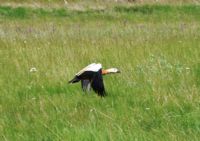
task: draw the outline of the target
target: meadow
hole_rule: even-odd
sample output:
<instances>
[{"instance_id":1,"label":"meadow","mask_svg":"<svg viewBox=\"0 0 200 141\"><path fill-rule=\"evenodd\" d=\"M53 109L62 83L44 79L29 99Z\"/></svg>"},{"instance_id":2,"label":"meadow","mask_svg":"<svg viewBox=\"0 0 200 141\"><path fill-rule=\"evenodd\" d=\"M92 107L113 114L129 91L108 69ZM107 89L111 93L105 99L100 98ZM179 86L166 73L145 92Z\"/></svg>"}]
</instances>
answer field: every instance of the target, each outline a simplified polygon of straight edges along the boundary
<instances>
[{"instance_id":1,"label":"meadow","mask_svg":"<svg viewBox=\"0 0 200 141\"><path fill-rule=\"evenodd\" d=\"M90 9L82 11L71 10L64 8L40 8L0 6L0 73L0 140L7 141L56 141L83 140L100 141L104 140L123 141L144 141L166 141L198 141L200 137L200 18L200 5L157 5L115 6L111 8L98 10ZM93 91L87 94L83 93L79 84L71 85L67 83L80 69L93 62L101 62L104 68L116 67L121 70L121 74L104 76L104 82L108 96L104 98L99 97ZM35 72L31 72L31 68L36 68Z\"/></svg>"}]
</instances>

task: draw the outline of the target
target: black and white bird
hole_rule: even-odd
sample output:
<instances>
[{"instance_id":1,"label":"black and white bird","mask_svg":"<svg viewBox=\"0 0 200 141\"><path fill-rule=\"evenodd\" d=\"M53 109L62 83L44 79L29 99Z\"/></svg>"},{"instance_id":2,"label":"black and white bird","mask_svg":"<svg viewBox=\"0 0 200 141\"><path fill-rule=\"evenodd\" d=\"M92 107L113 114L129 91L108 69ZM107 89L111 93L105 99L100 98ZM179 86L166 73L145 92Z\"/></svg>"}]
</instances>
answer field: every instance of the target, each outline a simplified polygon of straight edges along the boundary
<instances>
[{"instance_id":1,"label":"black and white bird","mask_svg":"<svg viewBox=\"0 0 200 141\"><path fill-rule=\"evenodd\" d=\"M102 74L103 75L114 73L118 73L120 72L117 68L103 69L102 70L102 65L99 63L93 63L87 66L77 73L73 79L68 82L71 83L75 83L81 81L81 84L83 91L90 91L91 86L93 90L100 96L105 96L106 94L104 86Z\"/></svg>"}]
</instances>

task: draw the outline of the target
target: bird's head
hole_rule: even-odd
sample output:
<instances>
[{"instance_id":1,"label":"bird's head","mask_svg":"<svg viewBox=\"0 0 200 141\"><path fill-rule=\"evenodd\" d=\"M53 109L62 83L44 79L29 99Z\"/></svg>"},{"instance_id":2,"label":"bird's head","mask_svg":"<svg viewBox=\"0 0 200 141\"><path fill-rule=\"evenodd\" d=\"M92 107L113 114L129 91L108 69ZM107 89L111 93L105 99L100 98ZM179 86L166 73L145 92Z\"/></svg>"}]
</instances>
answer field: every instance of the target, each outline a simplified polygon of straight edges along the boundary
<instances>
[{"instance_id":1,"label":"bird's head","mask_svg":"<svg viewBox=\"0 0 200 141\"><path fill-rule=\"evenodd\" d=\"M102 74L106 74L115 73L120 73L120 70L116 68L109 68L111 69L102 70Z\"/></svg>"}]
</instances>

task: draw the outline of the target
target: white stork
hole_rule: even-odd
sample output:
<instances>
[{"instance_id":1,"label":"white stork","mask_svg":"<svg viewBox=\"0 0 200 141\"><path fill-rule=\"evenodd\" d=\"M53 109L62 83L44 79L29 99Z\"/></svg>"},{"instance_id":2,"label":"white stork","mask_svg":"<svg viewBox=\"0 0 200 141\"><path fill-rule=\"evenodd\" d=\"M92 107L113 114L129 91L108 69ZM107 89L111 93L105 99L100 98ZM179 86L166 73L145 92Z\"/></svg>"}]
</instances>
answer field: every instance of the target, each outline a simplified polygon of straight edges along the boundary
<instances>
[{"instance_id":1,"label":"white stork","mask_svg":"<svg viewBox=\"0 0 200 141\"><path fill-rule=\"evenodd\" d=\"M93 63L87 66L77 73L73 79L68 82L71 83L75 83L81 81L81 83L83 91L89 91L91 86L95 92L99 95L101 96L105 96L106 94L103 82L103 78L102 75L104 75L112 73L119 73L120 71L116 68L112 68L104 70L102 69L102 65L100 63L96 64L97 63Z\"/></svg>"}]
</instances>

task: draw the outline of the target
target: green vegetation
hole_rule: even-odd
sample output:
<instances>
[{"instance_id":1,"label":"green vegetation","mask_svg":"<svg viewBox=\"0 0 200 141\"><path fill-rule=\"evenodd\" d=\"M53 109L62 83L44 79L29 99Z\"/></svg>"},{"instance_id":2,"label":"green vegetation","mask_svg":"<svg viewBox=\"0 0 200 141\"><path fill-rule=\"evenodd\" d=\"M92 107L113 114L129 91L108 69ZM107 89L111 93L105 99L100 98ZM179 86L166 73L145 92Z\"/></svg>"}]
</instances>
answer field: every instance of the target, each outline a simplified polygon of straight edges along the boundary
<instances>
[{"instance_id":1,"label":"green vegetation","mask_svg":"<svg viewBox=\"0 0 200 141\"><path fill-rule=\"evenodd\" d=\"M180 3L198 3L198 1L194 0L164 0L160 1L156 0L84 0L85 3L90 3L88 4L94 3L98 3L96 4L103 3L112 3L112 4L117 2L118 1L120 3L141 3L139 4L144 3L142 4L147 3L177 3L175 4ZM65 1L63 0L33 0L35 1L29 0L1 0L2 3L7 3L5 2L10 3L8 2L15 3L43 3L48 4L46 3L51 3L55 4L62 3ZM83 2L82 0L65 0L69 3L78 3Z\"/></svg>"},{"instance_id":2,"label":"green vegetation","mask_svg":"<svg viewBox=\"0 0 200 141\"><path fill-rule=\"evenodd\" d=\"M1 67L0 72L0 140L32 141L85 140L153 140L163 140L198 141L200 137L200 63L200 29L199 12L200 6L194 5L173 6L165 5L146 5L133 7L117 6L111 9L97 10L75 11L67 9L40 9L20 7L16 8L0 6L0 52L1 58L0 63ZM105 76L104 80L108 97L100 98L93 92L84 95L79 84L71 85L67 83L79 69L93 62L101 62L104 68L117 67L121 70L122 74ZM37 72L30 72L31 68L36 68Z\"/></svg>"},{"instance_id":3,"label":"green vegetation","mask_svg":"<svg viewBox=\"0 0 200 141\"><path fill-rule=\"evenodd\" d=\"M78 11L61 8L58 9L54 8L49 9L39 8L37 9L20 7L14 8L10 7L0 6L0 16L1 18L12 19L24 19L45 18L66 18L70 20L88 20L88 18L91 20L97 20L101 19L106 20L115 20L119 21L124 20L134 20L137 22L142 20L143 21L151 20L156 22L161 21L171 21L184 20L182 19L189 20L200 20L199 16L200 14L200 6L194 5L175 6L163 5L144 5L140 6L134 6L130 7L122 6L117 6L111 9L94 10L90 9L82 11Z\"/></svg>"}]
</instances>

